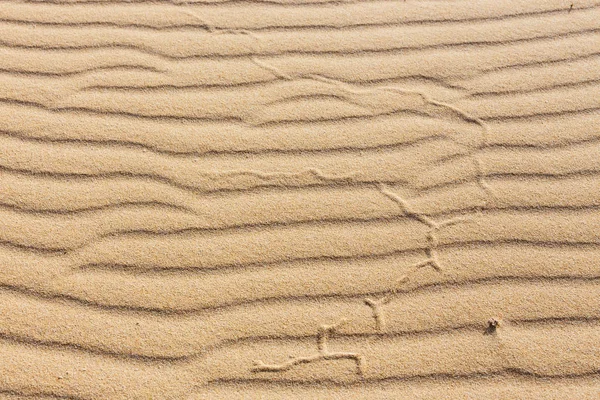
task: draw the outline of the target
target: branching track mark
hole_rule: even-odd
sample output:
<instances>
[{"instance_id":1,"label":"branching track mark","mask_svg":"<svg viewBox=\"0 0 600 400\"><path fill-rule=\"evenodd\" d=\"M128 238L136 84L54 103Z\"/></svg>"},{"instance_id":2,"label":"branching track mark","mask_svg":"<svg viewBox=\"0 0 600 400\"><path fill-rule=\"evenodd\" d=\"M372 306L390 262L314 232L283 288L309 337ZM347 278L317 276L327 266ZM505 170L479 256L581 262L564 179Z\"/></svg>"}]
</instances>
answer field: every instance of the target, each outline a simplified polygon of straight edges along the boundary
<instances>
[{"instance_id":1,"label":"branching track mark","mask_svg":"<svg viewBox=\"0 0 600 400\"><path fill-rule=\"evenodd\" d=\"M450 226L469 221L468 218L462 217L452 218L438 222L427 216L413 210L406 201L396 194L391 191L385 184L379 184L378 188L384 195L399 205L406 216L424 224L430 228L426 235L428 244L425 250L426 255L426 259L415 264L410 267L408 272L398 279L396 286L409 280L411 275L422 268L430 266L438 272L442 273L443 269L440 263L437 253L438 240L437 233L443 227ZM375 300L368 298L364 299L364 303L369 306L372 310L375 323L375 329L380 332L385 331L385 317L381 306L390 303L397 290L397 287L380 299Z\"/></svg>"},{"instance_id":2,"label":"branching track mark","mask_svg":"<svg viewBox=\"0 0 600 400\"><path fill-rule=\"evenodd\" d=\"M482 208L493 207L497 199L487 182L483 164L477 153L488 145L489 128L485 122L452 105L432 99L425 93L393 87L387 87L371 89L357 89L344 82L332 79L319 75L313 75L293 77L272 66L256 57L251 57L252 61L259 66L270 71L279 79L285 80L304 79L310 79L335 86L350 94L360 94L371 93L375 91L390 91L418 95L424 103L440 107L451 111L458 115L464 120L478 125L482 128L481 141L477 147L468 149L466 154L472 156L477 183L485 194L487 199ZM399 205L406 216L424 224L429 228L427 235L426 259L413 265L406 274L398 279L397 284L403 283L409 280L411 275L422 268L430 266L440 274L443 270L437 254L438 240L437 233L441 228L468 221L468 218L460 217L438 222L427 216L411 209L407 202L389 189L385 184L381 183L377 186L383 194ZM376 332L383 332L386 328L385 315L381 307L390 302L397 289L395 289L379 299L364 298L364 303L372 309ZM316 355L300 358L294 358L287 363L276 365L266 365L261 362L258 367L262 371L279 371L286 370L298 364L311 362L333 356L328 353L323 353L321 351ZM357 355L353 353L336 353L336 358L352 358ZM466 146L453 139L453 141L462 147ZM356 362L360 372L360 361Z\"/></svg>"},{"instance_id":3,"label":"branching track mark","mask_svg":"<svg viewBox=\"0 0 600 400\"><path fill-rule=\"evenodd\" d=\"M375 300L369 298L365 298L364 303L372 309L373 317L375 321L375 330L379 332L385 331L386 323L385 316L382 309L382 305L386 305L391 301L391 297L387 296L387 295L379 299Z\"/></svg>"},{"instance_id":4,"label":"branching track mark","mask_svg":"<svg viewBox=\"0 0 600 400\"><path fill-rule=\"evenodd\" d=\"M362 377L364 374L364 359L360 354L348 352L331 352L328 347L328 341L330 334L342 325L346 323L347 319L341 319L338 323L331 325L321 325L318 331L317 338L317 346L318 352L312 355L303 357L291 357L289 361L279 364L266 364L259 359L254 362L255 366L251 372L277 372L286 371L297 365L315 362L322 360L337 360L346 359L353 360L356 365L358 375Z\"/></svg>"},{"instance_id":5,"label":"branching track mark","mask_svg":"<svg viewBox=\"0 0 600 400\"><path fill-rule=\"evenodd\" d=\"M470 221L470 219L466 217L458 217L438 222L426 216L411 209L407 202L399 196L391 191L385 184L379 184L378 187L381 192L387 197L399 205L406 216L416 220L424 224L430 228L427 234L428 245L426 251L427 259L414 265L412 269L418 269L426 266L430 266L440 273L443 269L439 261L436 250L439 243L437 233L441 228L454 225L461 223Z\"/></svg>"}]
</instances>

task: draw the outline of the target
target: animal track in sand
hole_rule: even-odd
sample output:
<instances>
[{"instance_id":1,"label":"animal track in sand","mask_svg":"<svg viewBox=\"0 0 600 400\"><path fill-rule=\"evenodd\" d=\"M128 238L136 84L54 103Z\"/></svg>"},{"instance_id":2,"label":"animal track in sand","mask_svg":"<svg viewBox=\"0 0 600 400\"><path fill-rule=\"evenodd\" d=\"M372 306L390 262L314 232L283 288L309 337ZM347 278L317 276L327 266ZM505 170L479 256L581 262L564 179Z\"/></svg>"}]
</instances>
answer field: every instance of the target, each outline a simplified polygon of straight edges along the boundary
<instances>
[{"instance_id":1,"label":"animal track in sand","mask_svg":"<svg viewBox=\"0 0 600 400\"><path fill-rule=\"evenodd\" d=\"M425 250L426 259L411 266L408 272L401 277L396 281L396 285L403 283L409 280L411 275L422 268L429 266L441 274L443 270L436 252L439 241L436 233L444 227L470 221L470 218L459 217L437 222L427 216L412 210L406 201L396 194L391 191L385 184L379 184L378 187L383 194L399 205L406 216L427 225L430 229L427 233L427 239L428 245ZM380 332L385 331L386 326L385 321L385 317L381 306L390 303L397 290L397 287L379 299L375 300L368 298L364 299L364 303L372 308L373 316L375 323L375 329Z\"/></svg>"},{"instance_id":2,"label":"animal track in sand","mask_svg":"<svg viewBox=\"0 0 600 400\"><path fill-rule=\"evenodd\" d=\"M320 325L317 335L317 344L318 352L310 356L298 357L291 357L289 361L279 364L266 364L260 360L254 361L254 367L251 372L277 372L286 371L297 365L315 362L322 360L339 360L344 359L355 360L357 370L357 374L362 377L364 373L364 360L361 354L349 352L331 352L328 347L328 341L330 334L342 325L348 322L346 319L342 319L338 323L330 325Z\"/></svg>"}]
</instances>

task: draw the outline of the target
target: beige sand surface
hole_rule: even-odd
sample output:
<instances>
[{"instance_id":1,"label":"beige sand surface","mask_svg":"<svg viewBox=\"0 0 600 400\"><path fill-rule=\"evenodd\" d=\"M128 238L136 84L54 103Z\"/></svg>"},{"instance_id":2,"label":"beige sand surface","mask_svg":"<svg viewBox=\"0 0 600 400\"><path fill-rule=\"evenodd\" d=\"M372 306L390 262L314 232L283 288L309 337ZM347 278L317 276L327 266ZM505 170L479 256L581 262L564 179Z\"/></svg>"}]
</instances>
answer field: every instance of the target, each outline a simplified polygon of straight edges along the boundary
<instances>
[{"instance_id":1,"label":"beige sand surface","mask_svg":"<svg viewBox=\"0 0 600 400\"><path fill-rule=\"evenodd\" d=\"M0 0L0 399L600 399L600 0L363 0ZM500 320L499 327L487 326L491 317Z\"/></svg>"}]
</instances>

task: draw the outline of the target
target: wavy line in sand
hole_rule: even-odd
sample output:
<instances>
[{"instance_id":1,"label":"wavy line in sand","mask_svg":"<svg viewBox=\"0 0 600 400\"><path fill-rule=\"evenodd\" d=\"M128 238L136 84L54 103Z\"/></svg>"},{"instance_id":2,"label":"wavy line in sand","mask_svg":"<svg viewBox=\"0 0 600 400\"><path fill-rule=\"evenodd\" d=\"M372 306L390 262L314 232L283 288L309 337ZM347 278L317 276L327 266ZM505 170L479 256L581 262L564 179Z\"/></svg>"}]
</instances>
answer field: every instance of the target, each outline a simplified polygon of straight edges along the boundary
<instances>
[{"instance_id":1,"label":"wavy line in sand","mask_svg":"<svg viewBox=\"0 0 600 400\"><path fill-rule=\"evenodd\" d=\"M31 171L84 176L100 176L104 173L137 172L152 175L159 179L178 179L180 184L186 184L190 179L198 182L198 176L192 179L176 173L175 169L209 169L218 170L221 165L235 168L235 165L255 166L257 170L279 170L284 163L308 167L312 165L331 170L331 176L338 173L333 167L340 164L339 160L353 163L361 162L357 168L363 170L362 177L356 176L357 180L364 181L370 175L372 181L378 175L371 175L371 164L379 162L385 157L390 160L390 168L407 170L407 179L415 175L415 162L397 166L396 154L406 163L410 158L419 160L418 151L429 152L431 168L437 168L444 163L448 166L462 158L477 156L491 175L498 175L510 170L516 173L556 173L563 174L579 170L592 171L595 165L589 161L598 150L594 140L585 140L579 145L568 142L554 148L529 146L519 149L519 144L511 145L509 149L497 144L488 149L478 147L468 150L463 150L468 139L459 139L452 149L447 142L453 142L453 138L424 138L398 146L393 145L371 149L350 149L316 152L295 151L290 153L271 152L263 153L254 158L251 164L241 158L243 153L226 154L221 157L208 156L201 160L181 155L145 153L144 149L126 148L108 144L92 147L74 143L47 143L41 140L24 140L8 135L0 136L0 141L6 149L22 149L4 158L3 165L8 169L28 165ZM532 157L544 157L546 165L532 160ZM31 154L45 154L34 163ZM77 163L66 162L65 159L81 161ZM394 173L387 171L388 180ZM336 154L338 162L331 161ZM295 161L303 161L290 163L290 156ZM190 175L198 175L197 171ZM359 162L353 159L359 157Z\"/></svg>"},{"instance_id":2,"label":"wavy line in sand","mask_svg":"<svg viewBox=\"0 0 600 400\"><path fill-rule=\"evenodd\" d=\"M216 400L237 400L249 395L254 398L265 398L270 396L292 400L303 400L313 395L320 399L333 400L341 398L350 399L368 398L372 400L386 400L394 397L420 400L448 398L512 400L526 393L535 398L542 398L550 393L559 398L577 398L583 400L595 400L600 389L600 383L595 372L577 377L542 377L533 375L522 370L513 370L492 374L431 375L408 378L377 380L372 381L364 380L354 384L349 383L322 385L311 383L284 381L275 382L271 380L260 381L255 379L249 380L216 380L195 389L191 399L196 400L210 398Z\"/></svg>"},{"instance_id":3,"label":"wavy line in sand","mask_svg":"<svg viewBox=\"0 0 600 400\"><path fill-rule=\"evenodd\" d=\"M186 271L170 274L138 274L119 271L113 268L84 270L73 274L65 268L59 286L43 281L31 283L32 287L42 287L53 293L66 293L81 301L90 300L93 304L116 308L129 305L135 310L176 313L199 312L205 309L213 309L265 302L276 302L280 299L325 299L344 298L348 296L383 296L392 292L405 293L417 288L446 284L450 282L476 282L497 279L512 279L521 273L530 277L560 277L569 274L576 276L587 276L594 273L588 270L598 265L591 257L598 254L595 248L579 248L580 254L573 255L577 246L562 246L554 249L544 245L520 244L489 244L475 246L474 250L451 246L441 249L441 258L446 264L454 262L455 270L437 276L433 271L420 271L418 281L406 281L403 286L397 286L395 278L405 275L411 271L410 267L419 260L420 251L377 258L348 260L316 260L311 262L283 263L259 270L255 269L208 274L196 274ZM474 268L479 268L477 272L469 273L464 265L457 263L455 253L471 257ZM540 264L527 260L527 254L555 258L540 272ZM499 261L484 263L484 251L515 267L500 269ZM277 276L269 279L273 282L273 287L264 287L260 280L275 272ZM226 286L234 288L229 294L220 296L217 288ZM108 297L93 285L111 289L112 298ZM142 285L147 288L147 292L138 293L135 288ZM33 268L46 275L48 266ZM321 276L316 283L310 277L317 273ZM379 274L369 270L369 266L378 267ZM589 265L588 269L580 267L583 259ZM571 263L565 262L565 255L569 254ZM280 288L294 282L293 288ZM564 267L568 272L557 270L558 266ZM339 277L339 270L344 271L345 277ZM171 299L179 300L176 307ZM235 284L227 283L229 279L235 280ZM517 268L528 268L525 273ZM511 250L515 254L507 255Z\"/></svg>"},{"instance_id":4,"label":"wavy line in sand","mask_svg":"<svg viewBox=\"0 0 600 400\"><path fill-rule=\"evenodd\" d=\"M460 156L459 146L437 141L420 145L421 150L428 151L431 157L441 157L435 151L447 155L449 151L458 155L441 165L424 165L422 157L408 149L376 152L362 156L357 153L341 158L326 154L317 154L306 158L295 156L297 163L283 164L285 156L278 155L259 157L254 164L256 170L248 170L248 162L240 158L230 158L229 169L219 171L214 160L209 159L201 160L194 159L184 160L148 155L143 156L145 163L121 157L111 157L114 164L93 164L92 160L98 160L98 151L86 159L76 152L48 152L40 164L41 159L23 163L17 157L9 158L0 168L5 173L27 175L34 179L42 178L56 181L71 182L130 180L165 184L175 189L181 189L193 193L210 193L260 190L264 188L283 188L342 185L349 186L364 186L382 181L390 183L403 183L407 189L422 190L452 186L458 182L466 182L477 176L470 155ZM77 166L66 162L60 156L69 153L84 164ZM417 177L417 173L426 167L430 168ZM454 170L454 176L447 175L448 170ZM23 156L30 149L24 148ZM220 164L227 167L224 159ZM240 166L236 171L235 164Z\"/></svg>"},{"instance_id":5,"label":"wavy line in sand","mask_svg":"<svg viewBox=\"0 0 600 400\"><path fill-rule=\"evenodd\" d=\"M352 146L367 148L371 145L388 145L410 142L434 135L452 136L462 141L460 132L469 131L469 124L421 119L417 117L405 118L395 116L370 119L366 121L347 121L336 125L325 123L306 126L271 128L249 128L223 123L203 127L198 125L161 123L149 121L134 122L111 117L109 126L105 127L104 119L96 116L68 116L45 111L38 108L28 108L3 104L0 108L0 121L6 121L2 126L5 132L24 137L54 140L90 140L100 144L104 141L142 147L152 151L179 154L223 154L243 152L258 153L271 151L298 150L336 149ZM516 144L544 146L599 137L595 126L600 122L599 113L582 113L552 118L546 118L542 121L489 122L492 131L499 133L489 138L490 145ZM354 133L370 129L369 143L365 143ZM214 141L207 133L219 129L222 141ZM319 136L313 138L314 144L303 139L312 131L319 131ZM21 120L18 133L13 124L7 124L11 117ZM570 139L557 134L571 128ZM164 141L164 136L177 138L175 142ZM385 128L402 124L403 130ZM468 135L477 134L475 130Z\"/></svg>"},{"instance_id":6,"label":"wavy line in sand","mask_svg":"<svg viewBox=\"0 0 600 400\"><path fill-rule=\"evenodd\" d=\"M518 277L522 268L528 268L524 276L541 277L562 277L570 273L580 277L595 277L597 246L579 244L536 243L502 241L494 243L476 243L445 246L439 250L444 264L454 266L440 275L431 270L421 270L418 281L409 281L399 288L389 276L398 277L406 273L411 265L419 261L421 251L401 252L386 255L349 258L326 258L241 267L235 266L231 269L220 268L207 274L194 269L183 269L168 273L131 270L131 267L115 265L73 265L68 259L47 257L4 246L0 255L4 265L2 283L14 289L44 293L91 306L117 310L126 307L140 311L174 313L193 313L206 309L219 308L265 301L275 301L279 295L292 299L342 298L356 294L367 296L381 296L394 290L401 292L426 285L446 282ZM269 273L276 273L272 288L261 283ZM231 285L229 278L237 283L225 297L218 288ZM552 262L535 262L534 255L541 260L551 258ZM321 279L314 281L308 278L320 273ZM368 282L369 287L361 287L358 282ZM138 287L146 287L147 291L139 292ZM458 256L464 256L470 263L466 263ZM338 275L344 270L343 279ZM477 270L470 271L470 265Z\"/></svg>"},{"instance_id":7,"label":"wavy line in sand","mask_svg":"<svg viewBox=\"0 0 600 400\"><path fill-rule=\"evenodd\" d=\"M121 398L143 399L176 397L183 398L188 393L194 378L184 370L174 368L168 365L142 363L134 361L126 362L71 349L59 349L48 346L33 346L29 344L0 341L0 370L3 380L0 384L0 390L36 397L41 394L60 399L76 399Z\"/></svg>"},{"instance_id":8,"label":"wavy line in sand","mask_svg":"<svg viewBox=\"0 0 600 400\"><path fill-rule=\"evenodd\" d=\"M59 298L47 298L4 291L0 295L4 300L3 320L12 322L2 326L2 335L6 340L16 342L30 342L66 350L71 349L126 361L180 365L183 361L203 358L219 349L229 349L239 344L244 346L263 342L269 338L298 340L314 337L313 321L332 319L339 311L351 312L352 317L339 335L346 338L366 338L374 335L367 312L355 310L358 296L329 300L323 303L316 300L300 299L292 301L248 305L196 315L151 314L99 309L73 303L66 304ZM498 310L503 312L509 325L536 326L575 322L597 324L598 317L594 313L597 307L598 291L598 279L534 279L530 280L500 280L496 282L464 282L460 284L429 288L402 297L403 303L388 306L389 322L387 333L376 333L378 338L393 337L411 339L443 335L456 331L484 333L486 314ZM451 312L432 300L445 295L456 303ZM19 313L15 313L15 302L22 304ZM67 331L58 328L67 323L71 328ZM274 329L273 324L282 322L286 324ZM472 308L473 301L479 305L476 311ZM239 327L241 314L245 322ZM538 304L551 304L547 309ZM212 326L211 331L204 331L206 326Z\"/></svg>"},{"instance_id":9,"label":"wavy line in sand","mask_svg":"<svg viewBox=\"0 0 600 400\"><path fill-rule=\"evenodd\" d=\"M129 203L113 206L91 208L84 211L60 212L56 216L49 212L28 212L10 205L0 205L0 212L4 228L9 231L0 235L4 240L17 244L36 243L42 249L55 247L58 243L62 243L63 249L76 248L104 238L134 233L157 234L196 233L223 233L248 232L273 228L303 226L307 228L321 224L349 224L361 222L366 223L392 221L405 215L400 211L374 204L372 209L363 211L363 215L349 217L345 215L361 205L358 198L348 203L345 197L327 209L322 209L336 199L332 198L314 205L314 210L310 207L282 216L272 215L272 208L264 209L260 204L250 204L249 208L239 213L227 213L227 202L209 210L206 214L184 207L155 202ZM489 211L510 210L520 212L530 212L544 210L550 212L557 212L597 209L600 204L596 200L591 204L541 207L537 205L524 206L504 204L500 207L487 207ZM478 211L480 206L478 201L465 207L450 210L449 214ZM78 231L83 233L74 238L67 232ZM301 199L288 205L302 207ZM257 213L252 212L254 207L259 207ZM160 217L156 218L156 212L160 212ZM226 213L220 220L220 213ZM20 234L10 234L11 230ZM446 213L438 213L439 217ZM21 232L27 232L24 236Z\"/></svg>"},{"instance_id":10,"label":"wavy line in sand","mask_svg":"<svg viewBox=\"0 0 600 400\"><path fill-rule=\"evenodd\" d=\"M7 118L0 119L3 131L17 136L54 140L83 140L117 142L127 145L143 146L149 150L167 153L209 155L248 153L299 151L335 150L350 147L363 148L408 143L430 137L456 136L459 141L462 136L469 136L477 133L476 128L465 122L427 117L394 115L368 118L363 121L350 119L336 123L326 122L278 126L249 127L238 123L216 122L199 123L159 121L129 120L117 116L79 115L56 113L36 107L5 104L0 104L0 113ZM361 134L367 128L373 133L368 143ZM21 121L18 127L9 122L11 117L18 117ZM222 141L212 141L212 135L217 130ZM404 125L404 129L399 134L397 129L390 129L390 126ZM308 136L313 137L314 144L303 140ZM175 142L165 141L165 136L176 138ZM107 119L111 124L104 129Z\"/></svg>"},{"instance_id":11,"label":"wavy line in sand","mask_svg":"<svg viewBox=\"0 0 600 400\"><path fill-rule=\"evenodd\" d=\"M106 7L100 4L89 3L78 5L72 3L61 5L57 3L46 4L39 2L33 4L9 2L5 2L1 16L12 21L20 21L25 23L50 24L97 24L109 23L115 26L132 25L150 29L163 29L201 27L206 26L209 20L211 26L223 29L278 30L296 30L321 28L350 29L371 26L430 24L458 24L471 22L509 20L564 13L565 9L564 4L558 1L538 3L519 3L519 8L501 3L485 4L485 8L472 3L468 5L458 2L451 6L440 3L436 4L435 11L416 2L409 6L401 3L383 2L372 3L368 2L347 3L340 7L305 7L298 11L284 7L271 7L270 13L256 13L257 5L243 4L232 6L221 5L216 8L203 7L199 10L203 18L199 18L195 8L183 8L177 5L153 4L151 8L133 3L126 4L115 2L111 3L111 12L107 12ZM598 3L594 1L580 1L574 6L572 11L583 10L597 7Z\"/></svg>"},{"instance_id":12,"label":"wavy line in sand","mask_svg":"<svg viewBox=\"0 0 600 400\"><path fill-rule=\"evenodd\" d=\"M316 74L351 83L374 82L404 77L419 76L438 80L450 77L457 79L506 68L522 68L590 57L598 54L595 35L579 35L576 42L567 37L539 44L532 49L519 45L506 46L500 58L498 52L489 51L476 47L467 53L450 49L435 50L430 56L405 54L401 56L381 54L377 56L377 68L373 67L374 55L346 55L342 58L328 57L326 64L312 57L290 58L266 57L268 65L274 65L278 71L286 71L286 75L303 76ZM28 70L71 71L89 68L90 63L98 65L122 65L126 62L138 66L143 59L146 66L167 71L175 68L182 71L178 74L195 76L194 83L198 82L198 75L211 78L203 83L237 84L273 80L276 76L262 68L252 70L252 60L233 60L236 64L245 63L244 71L250 71L250 79L240 79L240 73L233 70L228 76L237 79L223 81L223 77L218 74L210 74L218 65L219 69L233 67L223 62L215 64L214 60L195 60L196 67L180 61L176 64L169 63L157 56L138 54L133 57L130 51L121 49L77 51L20 49L2 49L8 56L0 58L0 67L16 69L27 66ZM111 80L111 75L104 75L103 80ZM348 73L350 67L354 74ZM65 58L71 62L65 63Z\"/></svg>"},{"instance_id":13,"label":"wavy line in sand","mask_svg":"<svg viewBox=\"0 0 600 400\"><path fill-rule=\"evenodd\" d=\"M126 169L127 164L114 162L123 159L146 159L143 164L158 165L168 163L183 170L187 159L192 157L195 165L198 154L187 154L155 152L149 155L146 147L138 148L115 143L82 142L73 140L61 141L24 137L0 132L0 141L6 149L21 148L21 152L16 152L6 159L5 166L10 169L14 165L29 165L32 172L46 171L61 174L90 176L84 162L67 164L67 168L60 164L63 158L87 160L95 160L92 164L107 164L102 160L112 158L111 164L122 165L121 169ZM444 163L481 152L480 157L485 160L490 175L498 176L509 171L516 174L521 173L566 174L581 171L593 171L596 164L588 162L598 151L596 144L599 138L593 137L580 140L566 141L550 145L517 143L508 145L498 144L489 145L484 149L478 149L442 155L434 161L433 165ZM237 159L233 157L252 154L277 162L277 157L288 156L316 157L315 164L324 156L334 155L351 157L359 155L363 158L371 152L391 154L395 151L409 151L418 146L429 146L444 142L444 136L433 136L416 139L410 142L372 147L325 149L321 151L292 150L288 151L269 151L257 153L245 152L224 153L222 159L212 158L222 153L205 155L214 167L218 161L230 166ZM48 157L32 164L30 155L41 151ZM531 157L536 158L543 157L547 165L532 161ZM133 163L129 170L140 169ZM255 156L256 161L262 159ZM508 162L510 168L505 167ZM21 173L27 174L26 170Z\"/></svg>"},{"instance_id":14,"label":"wavy line in sand","mask_svg":"<svg viewBox=\"0 0 600 400\"><path fill-rule=\"evenodd\" d=\"M323 63L323 57L263 57L262 59L287 75L304 76L315 74L331 77L333 79L352 82L358 76L367 81L419 75L443 79L451 77L455 79L466 78L480 73L499 70L503 68L519 68L577 59L581 56L598 55L597 39L591 37L596 35L581 35L575 43L570 37L537 43L534 50L527 44L506 45L500 50L496 49L492 51L482 47L476 47L468 51L455 49L437 49L431 55L406 53L401 57L390 54L368 55L352 54L341 57L327 57L327 63Z\"/></svg>"},{"instance_id":15,"label":"wavy line in sand","mask_svg":"<svg viewBox=\"0 0 600 400\"><path fill-rule=\"evenodd\" d=\"M311 77L318 82L323 82L340 88L345 92L354 95L361 95L366 94L392 92L410 96L416 95L421 98L423 103L439 107L445 110L449 110L458 115L466 121L474 123L481 126L482 130L482 141L478 148L484 148L487 144L488 129L482 120L476 118L455 107L448 104L433 100L421 92L409 91L396 88L381 88L374 90L360 90L352 89L342 83L318 76ZM482 189L491 199L495 198L489 186L485 181L485 173L480 159L476 155L472 155L473 163L479 183ZM462 146L461 143L456 142L457 145Z\"/></svg>"},{"instance_id":16,"label":"wavy line in sand","mask_svg":"<svg viewBox=\"0 0 600 400\"><path fill-rule=\"evenodd\" d=\"M596 55L588 58L558 62L548 65L525 67L516 70L506 69L488 72L479 76L461 80L449 80L448 83L453 87L458 87L469 91L471 95L483 95L516 94L522 91L544 90L571 84L580 84L586 82L591 82L598 79L598 71L589 67L589 64L598 61ZM532 75L536 79L531 79Z\"/></svg>"},{"instance_id":17,"label":"wavy line in sand","mask_svg":"<svg viewBox=\"0 0 600 400\"><path fill-rule=\"evenodd\" d=\"M457 99L468 98L485 98L509 95L520 95L535 94L550 90L576 88L592 85L600 81L598 72L586 67L580 72L563 74L538 81L531 80L515 81L508 88L504 82L502 87L497 90L484 89L470 93L458 83L450 83L440 79L423 76L412 76L381 80L377 82L357 82L341 81L347 84L359 84L367 87L379 84L393 84L398 87L406 88L423 86L438 91L446 90L443 96ZM151 74L145 79L139 79L139 83L127 81L119 78L115 79L116 83L112 83L104 75L97 74L93 75L85 73L85 78L79 78L80 73L65 74L65 77L75 76L71 80L81 80L101 83L91 84L74 82L65 84L80 87L82 91L101 91L105 90L118 91L137 91L160 90L168 91L198 89L211 89L221 87L237 87L254 86L274 81L276 79L266 79L255 82L232 84L228 82L222 83L189 83L177 79L175 83L160 83L172 78L164 75ZM35 76L35 73L1 70L0 71L7 74ZM332 99L342 100L351 104L356 102L336 96L328 96ZM63 74L40 73L40 75L56 76L63 79ZM276 101L269 104L285 104L285 101ZM260 64L261 68L268 69L266 65ZM466 84L471 84L470 80L464 80ZM115 78L114 74L110 77ZM278 76L277 79L283 78Z\"/></svg>"},{"instance_id":18,"label":"wavy line in sand","mask_svg":"<svg viewBox=\"0 0 600 400\"><path fill-rule=\"evenodd\" d=\"M476 173L480 176L479 181L483 190L489 193L489 186L486 185L483 179L483 175L481 163L479 159L475 157L474 162L475 168L480 172ZM474 118L457 109L452 108L454 111L459 113L464 118L470 121L479 123L484 129L484 133L486 130L485 125L481 125L482 121ZM452 107L444 103L436 102L429 100L425 97L426 102L438 105L446 108L450 108ZM323 80L323 77L317 77L318 79ZM407 93L406 90L402 92Z\"/></svg>"},{"instance_id":19,"label":"wavy line in sand","mask_svg":"<svg viewBox=\"0 0 600 400\"><path fill-rule=\"evenodd\" d=\"M529 116L578 112L587 109L592 110L598 108L598 100L591 94L598 92L600 86L596 81L589 84L574 87L560 88L534 93L495 96L490 98L484 97L469 98L456 101L456 106L469 110L483 120L524 118Z\"/></svg>"},{"instance_id":20,"label":"wavy line in sand","mask_svg":"<svg viewBox=\"0 0 600 400\"><path fill-rule=\"evenodd\" d=\"M575 322L563 325L555 321L556 327L549 330L547 325L539 326L506 326L495 335L483 336L481 330L469 331L458 331L431 337L408 338L388 338L384 336L378 339L372 337L335 339L336 344L345 348L351 347L365 358L364 378L373 380L403 378L441 374L445 375L478 373L483 374L495 373L516 368L537 376L560 376L566 373L570 375L598 373L597 353L590 350L598 339L598 325ZM241 365L232 365L232 359L252 359L266 354L281 357L286 354L296 354L307 349L309 344L304 340L299 342L268 341L258 344L242 344L222 351L211 353L207 359L209 364L206 368L209 379L237 379L244 380L253 379L253 373L244 369ZM311 382L355 382L362 378L347 374L348 365L323 364L310 367L297 366L293 371L280 372L282 381ZM538 351L546 353L549 357L539 357ZM460 361L455 357L460 353Z\"/></svg>"},{"instance_id":21,"label":"wavy line in sand","mask_svg":"<svg viewBox=\"0 0 600 400\"><path fill-rule=\"evenodd\" d=\"M369 183L361 184L356 183L332 186L278 187L248 189L244 191L225 191L209 194L187 188L177 188L167 182L140 179L136 177L80 177L73 179L4 171L0 178L4 189L0 194L1 203L6 206L33 212L71 213L80 210L123 205L130 203L155 203L197 213L205 213L207 209L200 202L215 205L217 211L225 205L248 201L254 206L264 202L263 212L257 209L257 217L263 215L265 210L286 203L291 211L297 208L293 199L305 199L306 211L318 206L331 195L339 202L330 205L332 212L342 204L357 201L357 213L375 216L368 204L375 199L365 199L361 192L371 192L373 185ZM594 192L587 190L586 185L594 185L598 176L594 171L581 171L567 172L563 170L557 174L503 173L488 177L499 197L497 207L568 207L570 203L582 206L593 206L598 203ZM402 190L417 202L419 210L431 215L462 210L467 211L482 204L478 189L466 180L460 180L456 182L422 188L418 195L408 193L406 185L395 186L396 190ZM330 215L322 211L318 214L326 219ZM347 192L353 189L359 191L357 196ZM428 200L442 209L432 208ZM519 193L536 195L519 197ZM265 220L272 220L275 215L269 215ZM298 211L292 211L292 215L297 215Z\"/></svg>"},{"instance_id":22,"label":"wavy line in sand","mask_svg":"<svg viewBox=\"0 0 600 400\"><path fill-rule=\"evenodd\" d=\"M424 233L421 223L404 219L398 220L392 217L373 220L367 223L363 220L344 222L285 224L268 229L254 228L228 230L221 232L200 230L193 228L162 232L148 230L121 232L81 246L70 247L58 246L45 247L32 243L12 243L13 246L44 253L65 253L75 264L88 265L119 265L133 269L146 270L197 268L201 270L250 266L284 261L372 256L390 254L395 252L430 248L431 240L423 241L421 235L427 236L428 229ZM446 229L443 237L439 239L441 245L461 243L467 245L488 240L501 241L596 244L598 240L594 230L598 222L595 208L584 210L553 210L553 221L547 221L543 212L506 210L481 213L471 224L464 224L464 228ZM531 225L549 230L544 232L532 230ZM282 244L292 236L296 238L286 245ZM404 237L397 237L398 230L405 232ZM555 238L554 233L561 233L560 239ZM506 219L506 215L512 215L513 219ZM514 227L518 222L523 228ZM269 244L273 244L273 249L268 249ZM225 251L224 246L231 251Z\"/></svg>"},{"instance_id":23,"label":"wavy line in sand","mask_svg":"<svg viewBox=\"0 0 600 400\"><path fill-rule=\"evenodd\" d=\"M213 28L204 18L194 15L207 31L141 31L124 28L63 26L36 25L35 30L31 25L4 23L0 24L3 45L12 47L56 49L125 48L171 58L208 57L236 57L252 55L274 55L279 56L299 54L309 55L322 54L344 54L350 52L372 53L472 46L491 46L543 40L580 34L596 32L599 28L597 22L600 13L598 9L588 9L567 14L541 15L529 20L472 22L467 26L434 25L425 30L420 26L366 27L359 30L313 30L290 32L283 31L254 33L250 30Z\"/></svg>"},{"instance_id":24,"label":"wavy line in sand","mask_svg":"<svg viewBox=\"0 0 600 400\"><path fill-rule=\"evenodd\" d=\"M221 87L238 88L262 85L273 82L280 78L273 69L262 63L257 64L251 60L194 60L187 62L167 62L157 59L151 59L145 64L139 64L140 58L133 60L121 51L114 54L105 54L100 58L101 50L92 50L84 52L63 51L59 58L43 51L10 49L4 48L5 58L0 59L0 70L13 77L26 77L40 82L40 78L47 78L39 83L43 86L49 86L48 77L58 78L53 83L72 90L76 88L85 91L108 89L125 91L138 90L212 89ZM357 76L337 77L329 72L321 75L326 75L349 84L371 85L376 84L393 84L412 85L418 88L423 86L444 96L457 97L463 96L465 91L460 87L461 83L470 84L468 80L438 75L447 72L446 67L433 75L416 72L394 76L363 78L356 80ZM578 83L596 77L594 70L586 67L580 73L576 73L571 69L563 74L552 74L548 79L540 80L525 79L515 84L524 85L532 90L550 86L545 81ZM531 65L527 63L515 65L514 72L533 69L545 72L544 68L571 62L582 62L597 57L595 52L580 57L561 59L554 62ZM504 68L479 71L479 75L465 78L472 79L481 79L481 74L493 74L499 72L507 72L513 68ZM127 69L145 69L134 74ZM89 64L95 63L100 66L90 68Z\"/></svg>"}]
</instances>

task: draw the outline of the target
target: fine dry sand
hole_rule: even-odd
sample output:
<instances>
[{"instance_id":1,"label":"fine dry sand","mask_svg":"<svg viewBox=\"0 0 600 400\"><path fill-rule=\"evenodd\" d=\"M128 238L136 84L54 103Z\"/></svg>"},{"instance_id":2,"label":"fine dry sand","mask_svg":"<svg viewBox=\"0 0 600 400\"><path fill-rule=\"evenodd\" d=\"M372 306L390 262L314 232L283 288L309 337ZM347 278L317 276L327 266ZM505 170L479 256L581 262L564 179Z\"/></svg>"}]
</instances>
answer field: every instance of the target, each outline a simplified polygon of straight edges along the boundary
<instances>
[{"instance_id":1,"label":"fine dry sand","mask_svg":"<svg viewBox=\"0 0 600 400\"><path fill-rule=\"evenodd\" d=\"M401 1L289 0L72 0L0 1L0 399L600 399L600 0ZM488 327L490 317L501 322Z\"/></svg>"}]
</instances>

